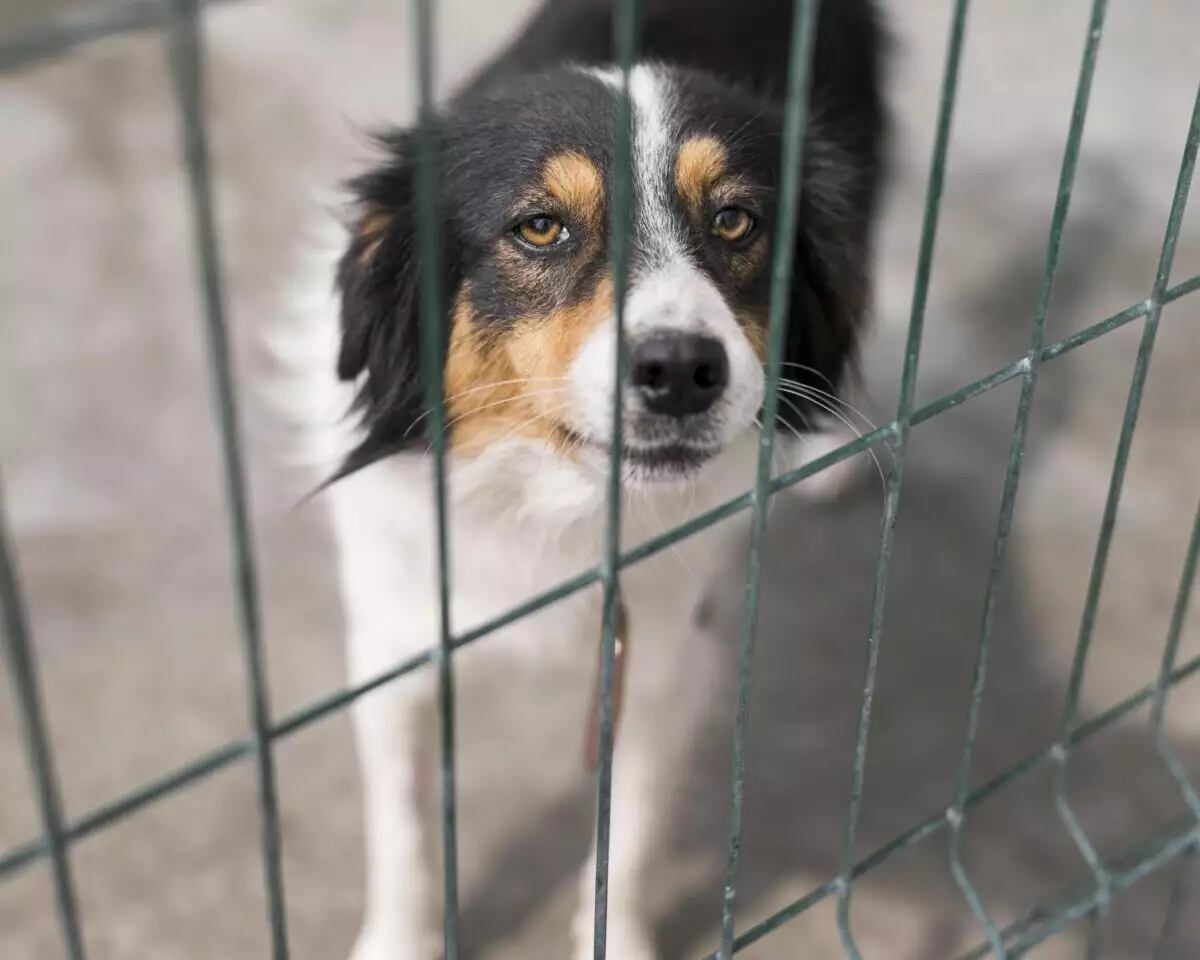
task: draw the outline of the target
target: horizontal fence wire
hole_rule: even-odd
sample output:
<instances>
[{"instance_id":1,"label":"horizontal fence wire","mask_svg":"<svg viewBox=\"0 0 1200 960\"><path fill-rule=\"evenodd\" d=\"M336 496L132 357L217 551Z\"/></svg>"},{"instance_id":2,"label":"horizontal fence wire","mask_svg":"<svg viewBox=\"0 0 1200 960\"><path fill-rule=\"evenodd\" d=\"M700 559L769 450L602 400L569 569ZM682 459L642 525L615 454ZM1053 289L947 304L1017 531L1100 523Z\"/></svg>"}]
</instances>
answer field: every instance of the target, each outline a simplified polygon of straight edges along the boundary
<instances>
[{"instance_id":1,"label":"horizontal fence wire","mask_svg":"<svg viewBox=\"0 0 1200 960\"><path fill-rule=\"evenodd\" d=\"M747 741L750 717L750 679L757 637L762 559L771 493L770 484L774 457L783 349L788 325L788 307L793 279L792 270L799 216L813 54L820 0L797 0L793 3L788 85L781 162L780 212L773 242L774 252L770 298L766 368L766 390L762 410L755 483L752 499L752 517L743 618L732 754L731 795L726 860L722 887L721 958L728 960L733 956L736 893L741 844Z\"/></svg>"},{"instance_id":2,"label":"horizontal fence wire","mask_svg":"<svg viewBox=\"0 0 1200 960\"><path fill-rule=\"evenodd\" d=\"M1178 589L1169 625L1150 718L1150 728L1156 750L1178 786L1196 821L1200 825L1200 795L1168 740L1165 730L1165 712L1172 687L1167 681L1175 668L1183 627L1187 615L1200 561L1200 505L1198 505L1190 539L1186 550Z\"/></svg>"},{"instance_id":3,"label":"horizontal fence wire","mask_svg":"<svg viewBox=\"0 0 1200 960\"><path fill-rule=\"evenodd\" d=\"M1039 903L1024 916L1001 931L1000 935L1006 946L1006 955L1013 958L1022 957L1068 926L1097 912L1101 894L1091 881L1074 887L1062 896ZM1189 818L1175 823L1103 864L1113 893L1122 892L1187 854L1200 839L1200 832ZM963 955L959 960L980 960L994 953L992 945L986 942Z\"/></svg>"},{"instance_id":4,"label":"horizontal fence wire","mask_svg":"<svg viewBox=\"0 0 1200 960\"><path fill-rule=\"evenodd\" d=\"M167 26L168 56L179 111L183 152L190 194L214 412L219 431L223 482L228 517L237 611L247 678L248 711L253 730L253 753L257 777L262 861L273 960L287 960L289 953L283 886L279 816L257 579L250 525L250 509L238 421L236 396L220 266L204 109L204 83L198 0L172 0Z\"/></svg>"},{"instance_id":5,"label":"horizontal fence wire","mask_svg":"<svg viewBox=\"0 0 1200 960\"><path fill-rule=\"evenodd\" d=\"M1185 146L1166 227L1150 301L1151 307L1144 321L1123 419L1085 598L1060 727L1059 746L1054 753L1055 767L1053 779L1055 802L1062 820L1093 875L1097 891L1097 921L1105 921L1111 905L1110 879L1094 846L1071 805L1067 784L1069 753L1063 742L1077 721L1078 703L1095 626L1096 618L1128 463L1162 311L1161 296L1168 286L1179 234L1185 212L1200 140L1200 93L1198 89L1186 138Z\"/></svg>"},{"instance_id":6,"label":"horizontal fence wire","mask_svg":"<svg viewBox=\"0 0 1200 960\"><path fill-rule=\"evenodd\" d=\"M84 960L85 954L77 901L70 860L69 833L65 826L57 774L42 702L35 655L13 550L10 545L0 488L0 616L0 638L12 685L28 763L44 832L44 849L50 858L56 908L67 960Z\"/></svg>"},{"instance_id":7,"label":"horizontal fence wire","mask_svg":"<svg viewBox=\"0 0 1200 960\"><path fill-rule=\"evenodd\" d=\"M854 882L877 869L899 853L936 836L951 826L951 816L944 812L928 817L855 863L849 878ZM842 883L840 875L818 886L776 911L736 938L735 953L747 948L782 926L839 893ZM1070 740L1074 748L1117 723L1153 699L1157 684L1149 684L1078 727ZM1049 746L1028 756L999 774L969 794L964 807L969 811L1050 761L1053 747ZM1168 682L1171 687L1200 674L1200 654L1173 672ZM704 960L720 960L715 951ZM983 955L991 948L989 944Z\"/></svg>"},{"instance_id":8,"label":"horizontal fence wire","mask_svg":"<svg viewBox=\"0 0 1200 960\"><path fill-rule=\"evenodd\" d=\"M970 0L957 0L952 14L943 73L940 102L929 177L896 418L893 453L887 477L865 658L863 689L860 700L853 753L849 802L843 840L842 869L838 879L837 924L844 951L856 960L861 955L851 928L852 875L865 774L868 741L881 646L883 621L891 559L915 401L918 370L948 156Z\"/></svg>"},{"instance_id":9,"label":"horizontal fence wire","mask_svg":"<svg viewBox=\"0 0 1200 960\"><path fill-rule=\"evenodd\" d=\"M849 927L850 885L898 853L947 829L957 836L965 812L1047 762L1062 771L1071 749L1150 702L1154 742L1188 802L1192 816L1108 863L1089 858L1094 880L1033 908L1027 916L998 931L984 918L989 940L962 959L1023 956L1057 931L1105 908L1111 896L1182 856L1187 867L1200 845L1200 797L1165 739L1163 717L1169 692L1200 673L1200 655L1176 665L1179 641L1200 554L1200 511L1193 526L1160 673L1156 681L1090 719L1078 722L1075 704L1095 614L1125 466L1154 338L1165 306L1200 289L1200 275L1169 287L1170 265L1196 152L1199 93L1154 291L1149 298L1059 341L1043 346L1042 334L1077 154L1076 124L1082 125L1106 2L1095 0L1047 258L1047 274L1027 356L916 409L912 400L957 72L969 0L955 0L899 408L893 421L810 463L770 480L753 490L624 553L619 548L619 497L610 495L609 537L605 562L458 636L450 633L442 453L438 457L439 564L443 623L441 642L365 682L331 694L272 724L266 695L252 549L220 280L204 128L198 15L202 0L130 0L107 7L74 12L0 41L0 73L15 71L102 37L156 27L167 29L189 176L230 520L253 736L227 744L67 824L64 818L15 563L0 515L0 602L3 606L4 644L45 834L0 855L0 879L49 857L63 938L69 960L83 960L84 949L68 854L70 845L241 760L255 757L259 784L264 872L274 959L286 960L287 940L271 743L343 709L365 694L424 666L439 669L443 840L446 863L446 960L457 957L457 901L453 761L453 652L596 583L606 589L600 768L598 791L596 958L604 957L603 900L607 894L607 856L602 868L599 846L607 846L607 807L611 790L612 676L619 571L747 508L758 516L772 495L877 445L890 445L895 453L888 481L873 608L882 609L895 509L886 505L898 497L909 429L1019 377L1024 381L997 542L1001 562L1019 472L1024 426L1040 366L1134 321L1146 319L1080 631L1061 739L969 792L961 790L951 811L928 818L864 858L851 862L879 640L878 620L872 618L843 867L839 874L737 936L732 933L741 783L735 775L721 948L706 960L725 960L831 896L839 900L839 927L848 953L858 956ZM618 0L613 33L624 75L624 123L629 123L627 83L636 37L636 0ZM432 0L415 0L422 109L431 111L432 57ZM735 772L740 772L745 684L745 671L739 682L739 730L735 737ZM1168 927L1179 912L1185 873L1172 894L1160 948L1169 942ZM743 667L753 646L753 614L748 610L743 632ZM614 413L614 459L620 450L619 407ZM796 0L798 9L810 18L818 0ZM624 283L619 249L615 261L618 283ZM421 293L436 304L434 286ZM433 405L445 419L440 397Z\"/></svg>"},{"instance_id":10,"label":"horizontal fence wire","mask_svg":"<svg viewBox=\"0 0 1200 960\"><path fill-rule=\"evenodd\" d=\"M1007 557L1033 404L1043 357L1044 332L1060 260L1061 241L1067 222L1107 7L1107 0L1093 0L1060 175L1056 202L1051 218L1043 273L1032 326L996 530L984 592L982 618L978 636L964 742L959 761L951 817L949 869L975 917L984 929L992 954L999 960L1009 956L1002 936L971 879L962 858L962 841L965 822L964 805L967 796L985 689L997 599ZM1085 837L1072 835L1098 878L1096 857Z\"/></svg>"},{"instance_id":11,"label":"horizontal fence wire","mask_svg":"<svg viewBox=\"0 0 1200 960\"><path fill-rule=\"evenodd\" d=\"M198 762L155 781L140 790L91 813L62 831L62 836L74 844L223 769L253 752L252 741L240 741L214 752ZM1161 688L1172 689L1200 676L1200 654L1182 663L1160 682L1150 683L1077 727L1070 739L1069 747L1077 747L1152 702ZM852 882L874 871L898 853L938 835L951 824L946 812L928 817L856 862L849 875ZM806 911L837 894L840 884L836 876L775 912L735 938L734 952L740 952ZM1050 762L1053 745L1025 757L969 794L964 806L968 811ZM51 853L46 839L22 844L0 859L0 879L12 875ZM284 737L304 728L317 717L309 716L302 722L285 723L276 728L276 737ZM715 952L705 960L720 960Z\"/></svg>"},{"instance_id":12,"label":"horizontal fence wire","mask_svg":"<svg viewBox=\"0 0 1200 960\"><path fill-rule=\"evenodd\" d=\"M165 26L171 14L170 5L174 0L126 0L118 3L107 3L71 11L0 40L0 74L14 72L70 52L82 44L118 35ZM203 0L204 7L230 0Z\"/></svg>"},{"instance_id":13,"label":"horizontal fence wire","mask_svg":"<svg viewBox=\"0 0 1200 960\"><path fill-rule=\"evenodd\" d=\"M235 740L87 814L65 832L72 840L88 835L189 784L205 778L248 756L254 747L250 740ZM430 648L409 657L372 678L329 695L283 718L270 732L273 739L289 736L340 711L364 695L435 662L435 648ZM600 570L592 567L454 638L454 649L460 649L599 582ZM751 493L734 498L672 530L624 552L619 559L620 568L631 566L667 549L688 536L728 518L750 506ZM917 425L983 395L1021 376L1027 364L1023 358L915 409L908 420ZM772 494L789 488L896 435L900 424L894 420L813 461L776 477L771 484ZM1061 357L1146 315L1151 305L1145 300L1042 349L1043 362ZM0 878L47 854L43 843L33 839L0 856ZM1166 305L1200 289L1200 276L1172 287L1162 298ZM1191 676L1200 666L1200 658L1171 673L1166 683L1169 688ZM1149 686L1139 704L1146 702L1154 690Z\"/></svg>"}]
</instances>

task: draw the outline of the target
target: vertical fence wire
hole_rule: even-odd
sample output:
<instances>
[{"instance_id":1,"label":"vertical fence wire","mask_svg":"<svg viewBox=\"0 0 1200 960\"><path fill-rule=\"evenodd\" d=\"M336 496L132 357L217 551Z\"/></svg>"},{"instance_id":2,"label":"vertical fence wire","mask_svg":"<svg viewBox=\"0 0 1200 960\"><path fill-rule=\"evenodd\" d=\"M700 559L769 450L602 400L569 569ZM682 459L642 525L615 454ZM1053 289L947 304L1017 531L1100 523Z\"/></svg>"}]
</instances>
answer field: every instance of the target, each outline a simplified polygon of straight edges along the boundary
<instances>
[{"instance_id":1,"label":"vertical fence wire","mask_svg":"<svg viewBox=\"0 0 1200 960\"><path fill-rule=\"evenodd\" d=\"M786 334L792 279L792 266L803 183L804 149L808 122L810 80L820 0L796 0L793 4L787 97L781 160L780 214L774 240L765 392L752 507L752 523L739 664L739 681L735 719L728 839L722 902L721 958L730 960L734 952L735 905L740 854L745 771L745 754L750 718L750 679L756 642L763 547L771 494L770 485L774 450L784 338Z\"/></svg>"},{"instance_id":2,"label":"vertical fence wire","mask_svg":"<svg viewBox=\"0 0 1200 960\"><path fill-rule=\"evenodd\" d=\"M435 659L438 682L438 720L440 755L440 813L443 867L443 960L459 960L459 927L456 770L455 759L455 696L450 581L450 554L446 484L446 417L443 380L446 337L440 269L439 203L439 173L440 147L434 98L435 43L434 0L414 0L413 26L419 95L417 138L417 228L420 310L420 330L426 404L432 437L436 538L436 561L439 616L439 640Z\"/></svg>"},{"instance_id":3,"label":"vertical fence wire","mask_svg":"<svg viewBox=\"0 0 1200 960\"><path fill-rule=\"evenodd\" d=\"M193 208L215 406L218 418L253 738L222 756L221 766L248 751L257 761L264 874L274 960L288 957L277 801L255 571L215 232L204 118L199 0L136 1L74 33L48 34L39 43L2 45L4 70L65 49L91 36L165 22ZM454 696L445 477L445 415L441 378L444 337L437 259L437 150L433 106L433 0L414 0L421 107L418 135L423 366L437 379L425 382L434 435L441 637L433 656L439 675L443 849L445 865L445 960L458 958L457 864L454 765ZM988 945L971 956L1005 956L1004 940L988 917L961 862L961 834L991 637L997 584L1006 553L1030 414L1040 363L1078 344L1069 338L1057 353L1042 346L1107 1L1094 0L1028 356L1016 367L1024 378L985 596L965 740L956 783L956 799L945 819L951 828L951 868L988 937ZM838 895L838 926L847 953L859 957L849 924L854 849L893 537L913 409L916 377L968 1L955 1L908 337L881 531L841 873L827 888ZM621 411L624 355L621 333L627 286L632 120L629 84L638 24L637 0L617 0L613 25L616 56L622 76L616 135L617 170L612 218L618 345L605 557L598 578L604 587L600 763L597 779L596 959L605 957L613 727L613 664L619 605L620 535ZM1077 705L1134 429L1162 307L1199 286L1196 278L1169 291L1170 270L1200 139L1200 97L1198 93L1151 298L1128 319L1146 316L1083 612L1059 739L1051 750L1058 810L1098 884L1085 906L1062 914L1050 928L1084 915L1103 916L1113 890L1128 885L1119 873L1109 877L1065 798L1065 774L1070 747L1089 724L1077 725ZM65 824L14 556L7 542L0 497L0 589L4 647L44 829L40 850L49 856L60 924L69 960L83 960L84 949L69 860L70 838L78 835ZM768 500L779 358L780 290L786 290L786 259L773 277L767 400L755 492L745 500L754 513L734 745L734 774L722 920L722 960L746 944L733 938L750 668L754 646L764 518ZM1200 509L1188 545L1158 679L1139 702L1152 701L1151 730L1157 748L1200 823L1200 796L1164 736L1164 715L1169 691L1184 675L1175 662L1200 557ZM800 190L797 158L802 152L811 34L819 0L796 0L782 202L786 217ZM1189 838L1170 904L1156 956L1164 957L1180 915L1189 866L1198 852ZM110 823L142 804L121 800L97 824ZM1045 935L1014 942L1007 956L1021 956ZM196 779L189 775L151 792L157 798ZM980 381L974 396L1009 379ZM790 243L795 227L781 227L781 235Z\"/></svg>"},{"instance_id":4,"label":"vertical fence wire","mask_svg":"<svg viewBox=\"0 0 1200 960\"><path fill-rule=\"evenodd\" d=\"M1077 704L1087 654L1091 641L1130 451L1163 307L1163 297L1168 288L1179 234L1186 209L1200 142L1200 91L1198 87L1164 237L1147 315L1133 373L1081 621L1060 737L1068 736L1076 721ZM1194 814L1200 817L1200 798L1163 735L1163 717L1167 691L1162 679L1173 669L1195 570L1196 552L1200 545L1200 516L1199 512L1186 553L1179 590L1168 631L1151 720L1151 729L1157 750L1177 783Z\"/></svg>"},{"instance_id":5,"label":"vertical fence wire","mask_svg":"<svg viewBox=\"0 0 1200 960\"><path fill-rule=\"evenodd\" d=\"M890 565L916 391L920 355L949 150L970 1L957 0L952 13L923 221L917 270L915 278L896 419L898 429L886 485L866 652L863 687L856 730L849 804L843 842L842 864L838 880L837 924L845 953L856 960L861 956L851 930L850 913L857 829L864 786L867 749L879 659Z\"/></svg>"},{"instance_id":6,"label":"vertical fence wire","mask_svg":"<svg viewBox=\"0 0 1200 960\"><path fill-rule=\"evenodd\" d=\"M85 953L77 900L71 867L69 846L51 743L42 703L35 655L13 549L10 545L3 505L3 492L0 488L0 634L11 680L28 763L50 858L56 908L67 960L84 960Z\"/></svg>"},{"instance_id":7,"label":"vertical fence wire","mask_svg":"<svg viewBox=\"0 0 1200 960\"><path fill-rule=\"evenodd\" d=\"M1077 847L1091 869L1100 893L1098 916L1106 915L1111 899L1107 892L1110 881L1095 849L1073 809L1068 795L1067 778L1069 759L1067 744L1078 717L1078 703L1094 630L1099 601L1134 434L1162 310L1162 298L1168 286L1180 229L1185 211L1200 140L1200 93L1199 89L1192 113L1150 301L1151 306L1145 320L1128 396L1079 629L1059 731L1058 748L1054 753L1054 797L1059 814Z\"/></svg>"},{"instance_id":8,"label":"vertical fence wire","mask_svg":"<svg viewBox=\"0 0 1200 960\"><path fill-rule=\"evenodd\" d=\"M1162 298L1168 286L1179 234L1186 207L1200 140L1200 90L1198 90L1193 109L1150 300L1151 305L1145 320L1129 391L1096 548L1091 569L1070 676L1062 727L1064 737L1075 722L1086 662L1093 634L1132 443L1163 307Z\"/></svg>"},{"instance_id":9,"label":"vertical fence wire","mask_svg":"<svg viewBox=\"0 0 1200 960\"><path fill-rule=\"evenodd\" d=\"M1047 940L1096 912L1098 895L1089 877L1073 885L1058 895L1042 899L1020 917L1004 928L1002 935L1009 957L1013 960L1028 955ZM1148 836L1140 839L1108 859L1107 866L1115 893L1122 893L1183 858L1195 847L1200 834L1189 815L1176 820ZM959 956L958 960L982 960L994 952L986 942Z\"/></svg>"},{"instance_id":10,"label":"vertical fence wire","mask_svg":"<svg viewBox=\"0 0 1200 960\"><path fill-rule=\"evenodd\" d=\"M1171 689L1170 678L1174 672L1180 643L1200 560L1200 504L1198 506L1184 560L1179 584L1166 639L1161 666L1156 682L1150 721L1151 733L1157 752L1179 787L1192 814L1200 825L1200 797L1187 772L1167 740L1164 722L1168 696Z\"/></svg>"},{"instance_id":11,"label":"vertical fence wire","mask_svg":"<svg viewBox=\"0 0 1200 960\"><path fill-rule=\"evenodd\" d=\"M603 593L600 694L598 726L598 766L596 778L596 815L593 952L595 960L605 960L607 949L607 920L614 735L614 665L620 610L619 577L623 443L623 407L626 355L624 328L632 229L632 184L634 157L632 96L630 86L639 33L640 7L638 0L617 0L613 12L612 41L620 78L614 133L615 172L611 213L611 244L615 313L611 443L608 473L606 531L601 573Z\"/></svg>"},{"instance_id":12,"label":"vertical fence wire","mask_svg":"<svg viewBox=\"0 0 1200 960\"><path fill-rule=\"evenodd\" d=\"M214 406L220 436L224 490L230 527L237 606L248 682L249 712L252 724L261 820L261 845L273 960L287 960L288 950L276 782L271 743L271 722L265 673L258 594L231 360L221 283L204 112L203 71L198 0L172 0L167 26L169 61L180 113L182 145L190 190Z\"/></svg>"},{"instance_id":13,"label":"vertical fence wire","mask_svg":"<svg viewBox=\"0 0 1200 960\"><path fill-rule=\"evenodd\" d=\"M1003 940L969 877L961 856L963 819L985 686L999 584L1007 555L1030 418L1041 363L1044 331L1058 268L1062 236L1068 216L1108 0L1093 0L1049 235L1044 266L1024 374L987 580L963 747L957 772L954 802L948 814L951 830L950 870L979 922L983 925L992 952L998 959L1006 956Z\"/></svg>"}]
</instances>

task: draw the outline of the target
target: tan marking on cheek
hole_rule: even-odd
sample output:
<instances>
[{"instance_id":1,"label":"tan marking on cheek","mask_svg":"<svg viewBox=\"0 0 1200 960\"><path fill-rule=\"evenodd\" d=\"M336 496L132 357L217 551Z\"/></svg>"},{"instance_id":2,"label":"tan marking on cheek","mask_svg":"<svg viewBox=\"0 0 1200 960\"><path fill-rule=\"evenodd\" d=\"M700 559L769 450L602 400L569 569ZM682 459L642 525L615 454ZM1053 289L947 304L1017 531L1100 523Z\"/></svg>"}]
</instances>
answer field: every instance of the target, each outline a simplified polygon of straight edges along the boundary
<instances>
[{"instance_id":1,"label":"tan marking on cheek","mask_svg":"<svg viewBox=\"0 0 1200 960\"><path fill-rule=\"evenodd\" d=\"M505 345L513 365L523 376L538 378L538 382L565 386L565 379L588 338L613 312L613 285L610 276L599 281L591 297L580 303L554 311L549 316L524 318L518 321Z\"/></svg>"},{"instance_id":2,"label":"tan marking on cheek","mask_svg":"<svg viewBox=\"0 0 1200 960\"><path fill-rule=\"evenodd\" d=\"M460 293L452 312L450 337L446 361L445 378L446 413L451 449L459 453L476 453L507 432L519 427L522 420L530 415L521 384L512 382L516 377L502 348L490 341L477 326L465 293Z\"/></svg>"},{"instance_id":3,"label":"tan marking on cheek","mask_svg":"<svg viewBox=\"0 0 1200 960\"><path fill-rule=\"evenodd\" d=\"M577 152L565 152L552 156L543 167L543 185L549 195L559 201L569 213L591 225L600 222L604 200L603 178L599 169L590 159Z\"/></svg>"},{"instance_id":4,"label":"tan marking on cheek","mask_svg":"<svg viewBox=\"0 0 1200 960\"><path fill-rule=\"evenodd\" d=\"M569 456L575 443L563 427L568 397L566 376L589 335L612 314L612 281L605 277L589 300L544 316L520 318L505 330L487 333L478 328L465 293L459 295L453 314L446 368L445 389L451 449L460 454L480 453L492 443L518 436L543 442L550 450Z\"/></svg>"},{"instance_id":5,"label":"tan marking on cheek","mask_svg":"<svg viewBox=\"0 0 1200 960\"><path fill-rule=\"evenodd\" d=\"M701 212L709 192L726 173L727 149L714 137L705 135L691 138L684 142L678 153L675 168L675 183L678 192L695 216Z\"/></svg>"}]
</instances>

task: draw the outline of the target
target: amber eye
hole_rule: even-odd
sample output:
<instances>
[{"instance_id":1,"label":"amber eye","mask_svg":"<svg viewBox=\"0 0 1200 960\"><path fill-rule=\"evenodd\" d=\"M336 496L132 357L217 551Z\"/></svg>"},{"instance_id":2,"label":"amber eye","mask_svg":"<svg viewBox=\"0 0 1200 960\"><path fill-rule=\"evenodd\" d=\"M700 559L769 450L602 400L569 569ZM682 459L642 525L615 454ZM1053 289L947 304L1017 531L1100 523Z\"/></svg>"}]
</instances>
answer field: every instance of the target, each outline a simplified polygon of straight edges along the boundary
<instances>
[{"instance_id":1,"label":"amber eye","mask_svg":"<svg viewBox=\"0 0 1200 960\"><path fill-rule=\"evenodd\" d=\"M528 218L517 225L514 232L520 240L532 247L545 248L565 240L568 236L568 232L562 222L550 216L540 214Z\"/></svg>"},{"instance_id":2,"label":"amber eye","mask_svg":"<svg viewBox=\"0 0 1200 960\"><path fill-rule=\"evenodd\" d=\"M728 207L717 212L712 221L711 227L713 234L722 240L729 243L736 243L746 240L752 233L756 225L755 217L746 210L738 207Z\"/></svg>"}]
</instances>

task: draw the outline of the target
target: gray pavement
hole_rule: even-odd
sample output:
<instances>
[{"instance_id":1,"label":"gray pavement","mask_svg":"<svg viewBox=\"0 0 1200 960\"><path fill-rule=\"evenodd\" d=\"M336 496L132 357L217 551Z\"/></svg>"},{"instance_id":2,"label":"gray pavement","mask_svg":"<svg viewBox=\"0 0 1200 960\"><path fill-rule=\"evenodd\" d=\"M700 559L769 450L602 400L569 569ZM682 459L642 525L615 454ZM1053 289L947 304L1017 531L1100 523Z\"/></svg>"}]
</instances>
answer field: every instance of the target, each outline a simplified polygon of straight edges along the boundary
<instances>
[{"instance_id":1,"label":"gray pavement","mask_svg":"<svg viewBox=\"0 0 1200 960\"><path fill-rule=\"evenodd\" d=\"M146 35L106 40L0 83L0 463L30 608L67 809L73 817L248 730L176 123L159 40ZM295 506L303 485L282 459L286 443L258 391L268 366L254 338L275 318L313 197L353 166L366 124L410 116L414 96L406 6L391 0L263 0L216 6L207 18L219 222L245 410L273 706L280 715L342 685L339 624L327 535L319 511ZM920 394L926 400L1014 360L1025 351L1087 12L1086 0L978 0L970 34L923 355ZM749 764L740 922L749 923L832 876L838 867L880 507L877 486L831 508L787 507L770 532ZM898 530L858 852L862 856L949 804L1016 394L1014 383L915 429ZM1039 389L1012 547L999 600L976 783L1047 743L1057 725L1140 325L1135 324L1047 365ZM463 904L467 955L492 960L561 960L590 807L578 754L586 676L528 667L511 676L465 674L461 700ZM1151 284L1196 82L1200 8L1193 0L1112 0L1072 216L1047 332L1054 339L1145 299ZM252 769L245 763L83 842L74 857L93 960L250 960L267 955ZM1091 715L1154 678L1200 484L1200 299L1183 300L1165 310L1081 701ZM340 960L349 949L361 909L361 840L352 744L341 716L286 740L278 750L290 931L295 960ZM894 406L949 5L947 0L894 2L896 166L880 240L878 331L866 367L876 421ZM729 687L693 748L676 821L656 860L649 903L665 960L695 958L713 947L718 926L739 598L732 589L715 597L712 614L727 647ZM1049 776L1039 772L980 808L965 828L965 860L995 919L1004 923L1085 871L1052 807ZM865 957L898 960L949 958L981 937L946 867L946 842L938 837L898 856L856 888L852 919ZM1151 751L1144 710L1090 742L1070 765L1070 795L1100 851L1109 856L1181 814L1180 800ZM60 958L47 868L42 863L0 884L0 959ZM440 33L444 81L450 85L493 47L530 4L447 0ZM0 687L0 850L29 839L37 827L8 687ZM1103 956L1143 960L1151 955L1173 873L1165 870L1118 901ZM745 952L751 958L842 956L829 903ZM1200 700L1192 683L1173 696L1168 724L1186 766L1200 775ZM1190 214L1179 247L1176 278L1200 274L1200 213ZM6 0L0 28L69 4ZM1034 955L1080 957L1085 929L1078 924ZM1174 957L1200 956L1200 915L1194 899ZM1200 616L1185 629L1183 657L1200 652ZM530 683L555 723L532 723Z\"/></svg>"}]
</instances>

